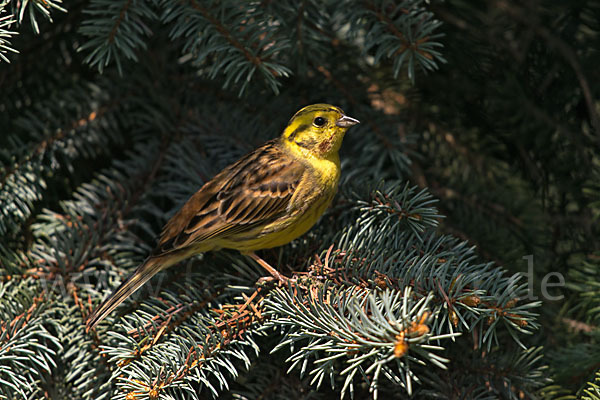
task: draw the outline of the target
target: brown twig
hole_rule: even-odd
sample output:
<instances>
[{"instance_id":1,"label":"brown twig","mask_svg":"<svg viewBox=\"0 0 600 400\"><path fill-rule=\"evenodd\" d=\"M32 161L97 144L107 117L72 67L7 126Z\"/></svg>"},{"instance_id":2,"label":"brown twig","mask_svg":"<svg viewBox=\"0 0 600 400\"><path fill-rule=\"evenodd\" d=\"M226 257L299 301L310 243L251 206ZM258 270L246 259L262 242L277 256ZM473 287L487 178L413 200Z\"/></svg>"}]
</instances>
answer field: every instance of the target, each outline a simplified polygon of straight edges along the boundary
<instances>
[{"instance_id":1,"label":"brown twig","mask_svg":"<svg viewBox=\"0 0 600 400\"><path fill-rule=\"evenodd\" d=\"M132 3L132 0L128 0L123 6L120 12L119 16L115 21L113 27L110 32L108 37L108 41L109 43L113 43L115 38L116 33L118 30L121 23L122 23L126 16L126 14L128 10Z\"/></svg>"}]
</instances>

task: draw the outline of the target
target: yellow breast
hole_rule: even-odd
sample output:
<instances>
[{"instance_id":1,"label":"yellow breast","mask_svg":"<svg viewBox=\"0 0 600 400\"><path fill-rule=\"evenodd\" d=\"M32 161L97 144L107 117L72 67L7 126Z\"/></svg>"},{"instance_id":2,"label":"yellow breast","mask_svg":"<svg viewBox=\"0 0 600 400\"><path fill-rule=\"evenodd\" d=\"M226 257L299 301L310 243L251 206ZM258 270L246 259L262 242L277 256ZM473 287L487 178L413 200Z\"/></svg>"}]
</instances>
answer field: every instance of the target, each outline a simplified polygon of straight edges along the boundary
<instances>
[{"instance_id":1,"label":"yellow breast","mask_svg":"<svg viewBox=\"0 0 600 400\"><path fill-rule=\"evenodd\" d=\"M271 223L248 232L224 238L218 241L217 247L236 249L243 252L276 247L286 244L307 232L318 220L330 204L336 194L340 175L340 167L339 158L336 154L328 159L322 159L312 158L308 160L307 170L290 203L289 214Z\"/></svg>"}]
</instances>

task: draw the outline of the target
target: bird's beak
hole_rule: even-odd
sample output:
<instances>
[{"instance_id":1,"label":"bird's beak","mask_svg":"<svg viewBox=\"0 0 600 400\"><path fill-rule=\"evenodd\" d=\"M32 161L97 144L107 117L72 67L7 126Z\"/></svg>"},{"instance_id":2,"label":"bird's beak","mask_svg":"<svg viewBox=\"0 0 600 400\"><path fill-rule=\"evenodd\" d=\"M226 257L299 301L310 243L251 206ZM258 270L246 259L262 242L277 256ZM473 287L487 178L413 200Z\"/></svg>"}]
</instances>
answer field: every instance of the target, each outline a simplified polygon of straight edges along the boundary
<instances>
[{"instance_id":1,"label":"bird's beak","mask_svg":"<svg viewBox=\"0 0 600 400\"><path fill-rule=\"evenodd\" d=\"M361 123L358 120L345 115L342 115L342 117L336 121L336 126L344 128L348 128L355 125Z\"/></svg>"}]
</instances>

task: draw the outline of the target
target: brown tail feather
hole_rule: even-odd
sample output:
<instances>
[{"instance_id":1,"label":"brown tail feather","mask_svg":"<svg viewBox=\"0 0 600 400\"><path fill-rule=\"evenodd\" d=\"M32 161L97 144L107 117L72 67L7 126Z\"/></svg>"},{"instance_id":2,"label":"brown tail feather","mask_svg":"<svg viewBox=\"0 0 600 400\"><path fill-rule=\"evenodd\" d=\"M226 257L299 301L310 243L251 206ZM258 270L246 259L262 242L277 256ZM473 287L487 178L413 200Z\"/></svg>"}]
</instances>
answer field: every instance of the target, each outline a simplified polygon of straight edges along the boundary
<instances>
[{"instance_id":1,"label":"brown tail feather","mask_svg":"<svg viewBox=\"0 0 600 400\"><path fill-rule=\"evenodd\" d=\"M166 268L173 263L166 264L160 257L150 257L139 266L133 274L132 274L93 312L88 317L86 325L86 332L92 329L111 312L128 297L136 291L157 273Z\"/></svg>"}]
</instances>

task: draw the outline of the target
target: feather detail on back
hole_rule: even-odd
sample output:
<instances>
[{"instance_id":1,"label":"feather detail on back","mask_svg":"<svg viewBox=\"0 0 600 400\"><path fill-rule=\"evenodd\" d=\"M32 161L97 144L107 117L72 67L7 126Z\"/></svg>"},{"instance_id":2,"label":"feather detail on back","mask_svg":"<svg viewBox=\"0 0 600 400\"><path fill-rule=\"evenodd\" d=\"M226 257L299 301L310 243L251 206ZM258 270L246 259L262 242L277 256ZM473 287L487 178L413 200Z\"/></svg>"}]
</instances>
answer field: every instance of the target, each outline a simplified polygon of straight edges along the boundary
<instances>
[{"instance_id":1,"label":"feather detail on back","mask_svg":"<svg viewBox=\"0 0 600 400\"><path fill-rule=\"evenodd\" d=\"M266 143L217 175L194 194L175 216L168 222L163 231L158 246L152 256L156 256L185 248L201 242L206 242L206 251L210 249L210 240L214 238L222 238L259 227L270 223L286 214L296 189L305 174L306 167L301 161L283 155L279 138Z\"/></svg>"}]
</instances>

